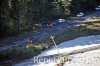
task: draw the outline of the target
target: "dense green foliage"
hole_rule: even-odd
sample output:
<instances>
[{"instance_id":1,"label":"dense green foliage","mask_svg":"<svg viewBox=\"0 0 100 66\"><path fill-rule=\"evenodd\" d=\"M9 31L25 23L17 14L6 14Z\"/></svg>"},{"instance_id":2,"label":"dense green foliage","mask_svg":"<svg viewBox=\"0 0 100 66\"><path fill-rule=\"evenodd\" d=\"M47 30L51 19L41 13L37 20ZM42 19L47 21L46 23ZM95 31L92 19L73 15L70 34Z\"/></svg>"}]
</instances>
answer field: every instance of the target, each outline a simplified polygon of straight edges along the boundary
<instances>
[{"instance_id":1,"label":"dense green foliage","mask_svg":"<svg viewBox=\"0 0 100 66\"><path fill-rule=\"evenodd\" d=\"M89 11L94 10L94 8L98 5L100 5L100 0L72 0L71 3L71 7L70 5L71 8L70 9L72 13L76 13Z\"/></svg>"},{"instance_id":2,"label":"dense green foliage","mask_svg":"<svg viewBox=\"0 0 100 66\"><path fill-rule=\"evenodd\" d=\"M100 4L100 0L1 0L0 5L0 35L11 35L15 34L13 35L20 33L22 31L32 29L35 23L37 23L41 21L45 21L49 22L47 21L52 20L58 18L65 18L69 15L72 14L76 14L78 12L82 11L87 12L85 11L93 10L96 5Z\"/></svg>"}]
</instances>

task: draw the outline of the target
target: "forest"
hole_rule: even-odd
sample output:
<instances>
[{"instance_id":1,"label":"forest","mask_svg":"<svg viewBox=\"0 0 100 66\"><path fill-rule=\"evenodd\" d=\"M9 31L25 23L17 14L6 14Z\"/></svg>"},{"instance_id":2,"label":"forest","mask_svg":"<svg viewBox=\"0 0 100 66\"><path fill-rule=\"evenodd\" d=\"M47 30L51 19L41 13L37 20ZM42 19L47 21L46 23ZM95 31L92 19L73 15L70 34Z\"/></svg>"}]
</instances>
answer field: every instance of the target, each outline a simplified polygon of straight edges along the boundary
<instances>
[{"instance_id":1,"label":"forest","mask_svg":"<svg viewBox=\"0 0 100 66\"><path fill-rule=\"evenodd\" d=\"M47 22L58 18L66 18L67 20L68 16L74 15L80 12L88 12L94 10L94 6L95 8L98 4L99 6L100 0L0 0L1 1L0 4L0 34L1 38L3 36L14 35L18 34L23 31L31 30L34 26L34 24L36 24L40 22L45 21Z\"/></svg>"}]
</instances>

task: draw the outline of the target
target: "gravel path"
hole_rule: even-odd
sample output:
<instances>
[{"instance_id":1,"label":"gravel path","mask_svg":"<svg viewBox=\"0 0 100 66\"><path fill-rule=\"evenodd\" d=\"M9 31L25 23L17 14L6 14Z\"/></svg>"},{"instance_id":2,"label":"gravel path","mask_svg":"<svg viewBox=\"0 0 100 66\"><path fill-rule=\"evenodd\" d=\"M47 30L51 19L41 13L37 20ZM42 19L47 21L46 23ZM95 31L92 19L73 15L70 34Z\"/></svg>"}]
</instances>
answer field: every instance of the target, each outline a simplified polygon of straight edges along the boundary
<instances>
[{"instance_id":1,"label":"gravel path","mask_svg":"<svg viewBox=\"0 0 100 66\"><path fill-rule=\"evenodd\" d=\"M96 50L83 53L72 55L70 56L71 60L72 61L68 61L63 65L66 66L100 66L100 49L98 50Z\"/></svg>"}]
</instances>

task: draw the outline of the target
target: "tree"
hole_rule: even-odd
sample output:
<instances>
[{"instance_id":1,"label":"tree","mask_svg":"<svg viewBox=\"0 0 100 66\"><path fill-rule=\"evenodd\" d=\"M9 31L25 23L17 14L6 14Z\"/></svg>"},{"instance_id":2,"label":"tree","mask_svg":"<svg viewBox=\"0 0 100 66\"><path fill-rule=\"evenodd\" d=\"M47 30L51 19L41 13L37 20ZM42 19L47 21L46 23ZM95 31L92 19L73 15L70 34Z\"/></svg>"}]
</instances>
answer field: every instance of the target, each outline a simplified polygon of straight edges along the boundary
<instances>
[{"instance_id":1,"label":"tree","mask_svg":"<svg viewBox=\"0 0 100 66\"><path fill-rule=\"evenodd\" d=\"M72 13L76 14L80 12L82 12L93 11L96 6L96 5L100 4L99 0L72 0L71 3L70 9Z\"/></svg>"}]
</instances>

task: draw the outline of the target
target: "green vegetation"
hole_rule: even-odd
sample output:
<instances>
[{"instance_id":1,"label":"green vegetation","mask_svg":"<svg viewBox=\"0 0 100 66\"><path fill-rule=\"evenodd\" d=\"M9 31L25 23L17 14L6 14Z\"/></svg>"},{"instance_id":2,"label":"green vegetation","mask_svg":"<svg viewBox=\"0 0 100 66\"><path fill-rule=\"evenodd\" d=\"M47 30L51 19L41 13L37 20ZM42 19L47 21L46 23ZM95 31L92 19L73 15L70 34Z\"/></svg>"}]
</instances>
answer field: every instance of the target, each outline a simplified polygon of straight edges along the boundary
<instances>
[{"instance_id":1,"label":"green vegetation","mask_svg":"<svg viewBox=\"0 0 100 66\"><path fill-rule=\"evenodd\" d=\"M14 60L12 61L17 61L29 58L33 57L39 54L40 54L40 52L49 47L42 45L36 45L30 44L25 46L19 47L14 47L5 51L0 53L0 62L5 61Z\"/></svg>"}]
</instances>

